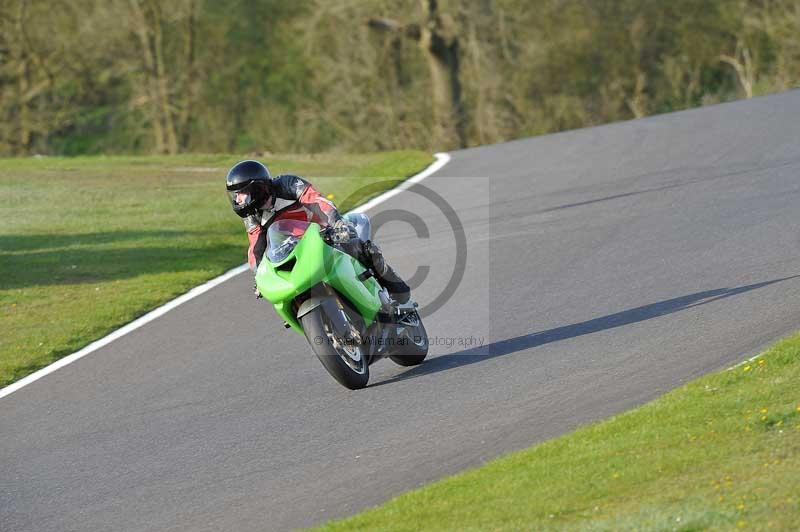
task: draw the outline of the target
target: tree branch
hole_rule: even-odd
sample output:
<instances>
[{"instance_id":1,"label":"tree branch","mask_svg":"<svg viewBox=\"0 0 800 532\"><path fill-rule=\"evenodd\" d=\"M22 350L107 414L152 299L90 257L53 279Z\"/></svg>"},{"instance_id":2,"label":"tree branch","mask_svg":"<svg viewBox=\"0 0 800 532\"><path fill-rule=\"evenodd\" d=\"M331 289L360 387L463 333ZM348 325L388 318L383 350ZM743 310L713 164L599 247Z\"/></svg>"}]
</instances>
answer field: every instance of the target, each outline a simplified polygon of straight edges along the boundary
<instances>
[{"instance_id":1,"label":"tree branch","mask_svg":"<svg viewBox=\"0 0 800 532\"><path fill-rule=\"evenodd\" d=\"M753 98L753 78L750 66L751 61L749 53L749 50L745 49L744 55L744 64L734 57L723 54L719 56L720 61L728 64L733 67L737 74L738 79L744 91L747 98Z\"/></svg>"},{"instance_id":2,"label":"tree branch","mask_svg":"<svg viewBox=\"0 0 800 532\"><path fill-rule=\"evenodd\" d=\"M398 33L402 34L411 39L417 41L420 39L421 31L418 24L402 24L395 20L387 18L380 18L374 17L368 20L367 25L371 28L380 31Z\"/></svg>"},{"instance_id":3,"label":"tree branch","mask_svg":"<svg viewBox=\"0 0 800 532\"><path fill-rule=\"evenodd\" d=\"M399 32L403 30L403 25L396 21L392 19L384 18L371 18L367 23L369 27L378 30L382 31Z\"/></svg>"}]
</instances>

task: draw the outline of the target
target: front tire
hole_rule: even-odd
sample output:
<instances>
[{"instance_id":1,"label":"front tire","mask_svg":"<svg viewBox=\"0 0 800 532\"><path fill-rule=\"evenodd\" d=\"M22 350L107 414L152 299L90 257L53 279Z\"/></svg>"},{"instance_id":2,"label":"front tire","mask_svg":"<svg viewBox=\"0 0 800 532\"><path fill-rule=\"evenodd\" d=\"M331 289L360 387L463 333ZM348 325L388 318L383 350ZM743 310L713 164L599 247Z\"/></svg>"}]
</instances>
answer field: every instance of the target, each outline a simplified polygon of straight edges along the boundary
<instances>
[{"instance_id":1,"label":"front tire","mask_svg":"<svg viewBox=\"0 0 800 532\"><path fill-rule=\"evenodd\" d=\"M336 381L347 388L353 390L364 388L369 380L369 368L365 346L352 340L340 338L334 333L334 329L324 310L323 304L300 318L307 339L317 357L325 368Z\"/></svg>"},{"instance_id":2,"label":"front tire","mask_svg":"<svg viewBox=\"0 0 800 532\"><path fill-rule=\"evenodd\" d=\"M393 353L389 358L399 365L408 367L421 364L427 356L429 345L428 336L426 330L419 314L415 311L404 316L400 325L405 324L397 337L397 345L392 349Z\"/></svg>"}]
</instances>

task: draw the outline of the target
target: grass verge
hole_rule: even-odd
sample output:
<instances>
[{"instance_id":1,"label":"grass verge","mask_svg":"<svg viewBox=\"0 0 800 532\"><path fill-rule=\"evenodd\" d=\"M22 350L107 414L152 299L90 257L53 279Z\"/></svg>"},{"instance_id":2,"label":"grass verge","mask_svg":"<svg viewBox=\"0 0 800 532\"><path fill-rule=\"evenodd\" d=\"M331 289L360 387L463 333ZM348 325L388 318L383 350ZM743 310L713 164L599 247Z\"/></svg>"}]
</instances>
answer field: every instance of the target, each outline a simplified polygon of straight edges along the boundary
<instances>
[{"instance_id":1,"label":"grass verge","mask_svg":"<svg viewBox=\"0 0 800 532\"><path fill-rule=\"evenodd\" d=\"M380 507L325 526L324 530L616 530L704 530L755 529L796 530L800 519L800 334L776 344L755 360L738 367L698 379L642 407L585 428L398 497Z\"/></svg>"},{"instance_id":2,"label":"grass verge","mask_svg":"<svg viewBox=\"0 0 800 532\"><path fill-rule=\"evenodd\" d=\"M241 157L226 155L185 155L168 157L105 157L0 159L0 293L0 388L74 351L199 284L246 261L247 242L241 221L232 213L222 186L226 170ZM291 172L309 178L322 193L330 194L342 212L391 187L430 164L434 158L423 152L406 151L359 155L294 155L266 157L274 174Z\"/></svg>"}]
</instances>

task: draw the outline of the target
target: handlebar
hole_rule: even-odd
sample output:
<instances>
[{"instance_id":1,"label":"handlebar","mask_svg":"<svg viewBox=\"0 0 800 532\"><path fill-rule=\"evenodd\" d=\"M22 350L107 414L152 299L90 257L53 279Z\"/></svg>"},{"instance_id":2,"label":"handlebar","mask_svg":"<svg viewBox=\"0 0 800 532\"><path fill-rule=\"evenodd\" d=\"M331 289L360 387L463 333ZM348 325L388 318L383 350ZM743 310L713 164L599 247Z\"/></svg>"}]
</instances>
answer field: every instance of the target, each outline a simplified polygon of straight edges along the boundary
<instances>
[{"instance_id":1,"label":"handlebar","mask_svg":"<svg viewBox=\"0 0 800 532\"><path fill-rule=\"evenodd\" d=\"M320 235L327 244L332 245L333 243L333 228L330 226L328 226L320 229Z\"/></svg>"}]
</instances>

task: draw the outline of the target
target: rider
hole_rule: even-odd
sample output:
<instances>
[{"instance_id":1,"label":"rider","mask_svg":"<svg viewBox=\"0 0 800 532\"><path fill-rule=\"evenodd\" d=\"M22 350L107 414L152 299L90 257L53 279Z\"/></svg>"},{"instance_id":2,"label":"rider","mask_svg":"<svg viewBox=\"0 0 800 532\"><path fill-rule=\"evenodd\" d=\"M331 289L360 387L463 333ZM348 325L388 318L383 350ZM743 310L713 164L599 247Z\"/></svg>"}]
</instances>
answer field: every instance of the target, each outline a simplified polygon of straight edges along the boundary
<instances>
[{"instance_id":1,"label":"rider","mask_svg":"<svg viewBox=\"0 0 800 532\"><path fill-rule=\"evenodd\" d=\"M406 303L410 297L410 288L385 261L379 247L362 233L362 238L357 238L358 232L351 221L341 216L332 202L324 198L308 181L293 175L280 175L272 178L266 165L254 160L245 160L234 165L227 174L226 186L234 212L243 219L249 240L248 261L251 269L255 271L267 247L267 228L272 222L283 219L292 219L318 223L323 228L330 228L334 243L341 244L342 249L358 259L366 266L372 269L379 283L386 288L397 302Z\"/></svg>"}]
</instances>

